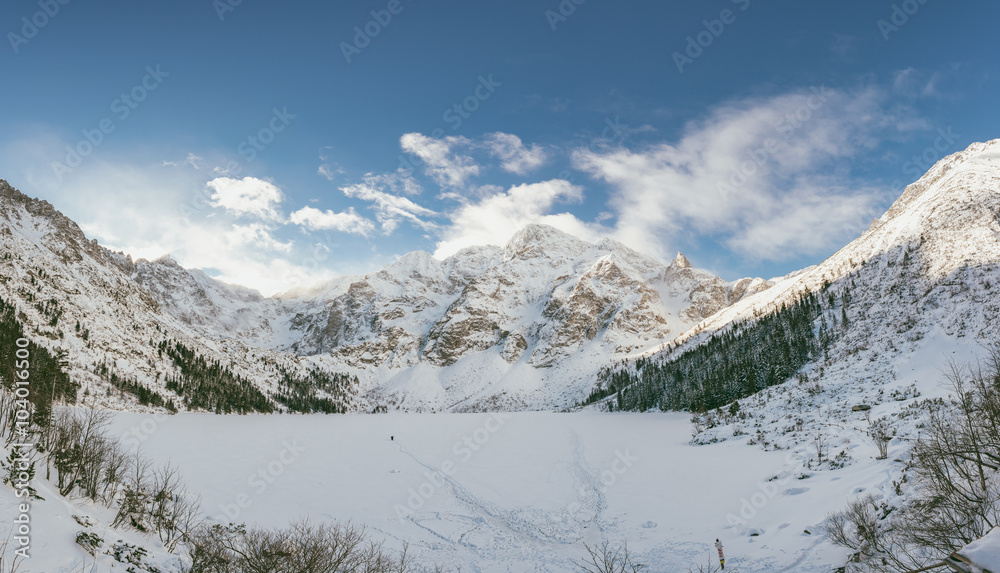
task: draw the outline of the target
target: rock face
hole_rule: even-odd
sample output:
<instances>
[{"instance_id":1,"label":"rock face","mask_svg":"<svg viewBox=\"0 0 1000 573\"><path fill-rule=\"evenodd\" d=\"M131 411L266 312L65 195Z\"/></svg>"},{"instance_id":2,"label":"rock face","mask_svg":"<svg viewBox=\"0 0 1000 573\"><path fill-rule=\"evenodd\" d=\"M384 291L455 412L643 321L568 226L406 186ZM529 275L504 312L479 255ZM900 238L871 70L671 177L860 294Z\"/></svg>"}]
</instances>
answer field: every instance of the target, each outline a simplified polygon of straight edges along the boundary
<instances>
[{"instance_id":1,"label":"rock face","mask_svg":"<svg viewBox=\"0 0 1000 573\"><path fill-rule=\"evenodd\" d=\"M896 352L936 329L948 335L988 336L1000 322L1000 308L992 292L1000 278L1000 141L975 145L938 163L861 236L822 264L771 282L753 278L729 282L695 268L680 252L669 265L608 239L592 244L543 225L525 226L505 245L468 248L442 261L416 251L369 275L339 278L313 289L266 299L254 291L217 282L201 272L184 269L169 257L147 262L112 252L87 239L78 226L46 202L27 197L0 180L0 296L16 307L31 336L54 350L66 350L70 369L94 401L110 407L135 407L93 373L96 363L113 364L117 370L164 393L163 378L174 366L155 349L155 341L174 339L229 367L267 392L273 390L281 371L314 368L359 376L359 410L380 406L419 410L536 409L563 408L588 395L600 369L628 356L656 352L673 340L669 353L696 344L710 333L792 302L802 293L849 281L853 302L848 313L852 326L837 344Z\"/></svg>"},{"instance_id":2,"label":"rock face","mask_svg":"<svg viewBox=\"0 0 1000 573\"><path fill-rule=\"evenodd\" d=\"M746 296L716 313L694 330L677 337L667 353L681 352L740 321L768 313L799 298L808 291L839 301L838 317L824 317L828 324L839 324L839 336L824 358L836 366L835 378L849 371L854 379L865 377L882 383L896 379L892 359L904 353L921 354L929 361L961 339L974 346L993 344L1000 335L1000 299L996 295L996 285L1000 283L1000 140L975 144L938 162L923 178L911 185L883 216L875 220L864 234L818 265L774 281L772 287L755 296ZM879 356L870 360L861 349ZM736 281L734 289L741 289L743 281ZM814 371L825 371L814 365Z\"/></svg>"},{"instance_id":3,"label":"rock face","mask_svg":"<svg viewBox=\"0 0 1000 573\"><path fill-rule=\"evenodd\" d=\"M330 353L353 367L409 367L420 363L446 368L475 353L492 352L511 365L524 359L531 367L546 368L558 365L591 341L607 347L611 354L624 354L669 338L738 299L768 287L766 281L746 279L733 284L692 268L683 256L669 266L608 240L592 245L547 226L531 225L518 232L503 249L488 247L465 250L441 262L424 253L412 253L379 272L357 279L330 300L313 299L295 317L290 328L302 336L288 348L300 354Z\"/></svg>"},{"instance_id":4,"label":"rock face","mask_svg":"<svg viewBox=\"0 0 1000 573\"><path fill-rule=\"evenodd\" d=\"M0 272L0 296L24 309L39 334L73 354L72 366L87 388L107 405L121 407L90 372L98 362L112 361L144 383L158 389L170 368L149 342L166 338L184 341L210 358L227 364L267 390L276 378L275 364L317 367L359 375L367 407L382 404L418 409L555 408L572 404L588 391L597 370L613 359L666 342L723 307L770 286L758 278L730 283L693 267L682 254L668 265L607 239L593 245L550 227L532 224L518 232L504 247L470 247L442 261L422 252L408 253L383 269L363 276L342 277L311 290L267 299L255 291L218 282L199 271L185 269L168 256L153 261L135 260L88 241L78 226L47 203L28 198L5 183L0 183L0 232L7 257ZM59 301L63 318L84 326L43 328L47 318L33 315L31 300L37 294ZM34 295L27 295L31 277L41 284ZM76 335L86 329L87 341Z\"/></svg>"}]
</instances>

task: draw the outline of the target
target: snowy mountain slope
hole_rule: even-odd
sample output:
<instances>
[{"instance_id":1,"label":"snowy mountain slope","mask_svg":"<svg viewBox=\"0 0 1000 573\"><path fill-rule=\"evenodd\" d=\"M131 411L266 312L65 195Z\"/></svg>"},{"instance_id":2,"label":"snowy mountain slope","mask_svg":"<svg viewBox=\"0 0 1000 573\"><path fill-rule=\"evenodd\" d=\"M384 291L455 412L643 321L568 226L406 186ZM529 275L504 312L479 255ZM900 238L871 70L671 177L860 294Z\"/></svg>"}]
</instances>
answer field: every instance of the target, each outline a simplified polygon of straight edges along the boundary
<instances>
[{"instance_id":1,"label":"snowy mountain slope","mask_svg":"<svg viewBox=\"0 0 1000 573\"><path fill-rule=\"evenodd\" d=\"M1000 140L976 144L937 163L923 178L911 185L882 217L874 221L868 231L817 266L774 280L771 288L735 302L661 347L647 351L644 355L674 356L737 323L770 312L799 298L804 293L818 293L828 286L838 293L853 283L852 305L847 308L851 326L844 343L875 342L885 337L878 336L894 329L904 343L936 324L946 326L948 332L957 336L973 335L984 339L993 332L992 318L998 314L1000 300L991 295L1000 258Z\"/></svg>"},{"instance_id":2,"label":"snowy mountain slope","mask_svg":"<svg viewBox=\"0 0 1000 573\"><path fill-rule=\"evenodd\" d=\"M677 359L721 334L752 331L761 316L772 315L810 292L821 301L822 310L811 327L826 342L790 380L739 399L737 404L694 415L694 444L743 443L770 451L786 451L786 463L801 479L777 498L746 504L726 517L727 535L773 548L781 535L761 517L783 495L794 495L802 507L824 508L828 513L844 509L847 500L871 493L883 512L906 506L919 494L908 462L913 441L920 437L929 411L941 407L951 392L942 375L952 364L973 364L987 354L986 347L1000 342L1000 144L999 140L978 144L940 161L861 236L818 266L776 280L770 289L736 302L663 347L634 355L646 359L644 365ZM822 493L828 482L848 480L852 487L843 489L840 498ZM833 554L838 549L820 535L809 551ZM877 436L885 436L887 452L880 453ZM822 523L810 531L823 534ZM612 395L603 404L618 400Z\"/></svg>"},{"instance_id":3,"label":"snowy mountain slope","mask_svg":"<svg viewBox=\"0 0 1000 573\"><path fill-rule=\"evenodd\" d=\"M155 346L166 339L178 341L208 357L224 361L238 374L254 379L265 392L273 389L279 363L293 371L298 367L297 358L204 337L193 325L185 315L173 316L167 309L175 302L157 295L164 291L150 290L137 279L141 276L178 274L178 267L167 260L134 263L126 254L112 252L86 239L79 227L47 202L29 198L0 181L0 237L3 249L0 259L0 297L19 308L19 319L32 339L53 351L64 351L68 371L81 385L80 399L90 404L116 408L143 409L131 396L111 387L108 378L111 372L153 389L180 404L175 394L163 389L165 377L177 373L177 366ZM244 290L230 288L203 277L208 293L193 291L207 301L239 296L252 300L253 296ZM229 303L221 320L238 321L242 319L238 308ZM185 280L197 282L198 274L184 272ZM95 372L98 365L107 366L107 373L101 376Z\"/></svg>"},{"instance_id":4,"label":"snowy mountain slope","mask_svg":"<svg viewBox=\"0 0 1000 573\"><path fill-rule=\"evenodd\" d=\"M695 322L745 295L769 287L765 281L747 279L730 284L711 274L691 268L683 257L669 266L608 240L592 245L549 227L534 225L519 231L502 250L489 247L468 249L440 262L423 253L412 253L386 269L354 281L344 293L328 301L307 301L326 305L321 311L296 314L292 329L305 332L300 342L289 347L302 355L328 350L333 360L386 383L372 387L373 399L420 409L462 409L562 407L578 401L589 389L596 371L616 357L678 334Z\"/></svg>"},{"instance_id":5,"label":"snowy mountain slope","mask_svg":"<svg viewBox=\"0 0 1000 573\"><path fill-rule=\"evenodd\" d=\"M682 254L669 266L607 239L592 245L549 227L529 226L517 233L505 247L472 247L440 262L426 253L409 253L383 269L360 277L341 277L323 285L266 299L250 289L220 283L201 272L184 269L169 257L137 261L88 241L78 226L45 202L30 198L0 182L0 234L3 238L0 296L19 307L24 322L54 350L66 350L72 373L80 377L87 396L105 406L134 407L93 371L101 363L172 399L163 381L178 370L158 345L172 339L245 377L269 394L284 370L303 372L310 368L357 375L361 383L359 409L397 405L410 409L563 408L585 397L597 371L613 359L673 337L732 302L770 286L758 278L728 283L709 273L692 268Z\"/></svg>"},{"instance_id":6,"label":"snowy mountain slope","mask_svg":"<svg viewBox=\"0 0 1000 573\"><path fill-rule=\"evenodd\" d=\"M525 227L503 247L473 247L440 262L426 253L411 253L379 271L269 298L183 268L168 258L135 261L88 241L76 225L43 201L31 200L3 183L1 232L4 248L0 295L18 305L25 319L52 349L66 349L70 366L99 403L122 406L120 396L92 371L101 362L151 387L163 390L163 376L176 368L156 348L157 341L175 339L251 380L266 393L274 390L280 367L303 371L312 367L359 376L360 409L382 406L421 410L536 409L567 407L588 394L598 370L621 357L679 352L736 323L772 311L808 292L842 294L852 283L852 303L845 309L850 325L838 337L832 356L853 356L858 348L876 348L884 355L913 350L931 326L942 326L948 335L989 337L998 309L991 292L999 254L997 141L973 146L942 161L908 190L864 235L821 264L770 282L751 278L730 283L692 267L683 255L667 265L608 239L592 245L546 226ZM842 318L831 309L823 323L832 327Z\"/></svg>"},{"instance_id":7,"label":"snowy mountain slope","mask_svg":"<svg viewBox=\"0 0 1000 573\"><path fill-rule=\"evenodd\" d=\"M1000 140L977 145L941 161L862 236L818 266L782 278L766 291L743 293L749 281L733 284L702 278L682 257L667 266L607 242L582 246L557 234L543 241L560 246L552 253L529 240L511 249L474 249L475 260L436 261L420 253L403 257L391 270L338 280L314 290L268 300L203 278L161 260L145 271L151 286L130 284L138 272L124 256L105 252L73 234L66 221L52 220L49 206L19 196L2 202L0 294L17 302L38 337L57 347L73 346L83 358L117 357L123 368L132 365L114 344L137 345L147 336L181 336L267 381L267 361L300 359L335 371L363 358L372 401L408 409L451 410L570 403L579 397L576 386L553 381L585 380L615 352L638 339L638 355L676 356L715 333L772 311L809 292L829 301L815 327L837 333L826 351L814 356L795 379L740 400L737 414L714 411L698 417L692 446L687 415L516 414L496 428L489 415L226 418L191 413L169 418L144 444L157 459L178 462L210 509L230 507L244 478L273 460L282 438L306 439L304 455L238 517L278 526L307 512L329 518L366 520L393 545L406 538L428 563L446 555L452 564L473 562L484 571L568 568L584 541L626 540L654 570L683 570L712 556L711 539L722 538L731 564L743 571L820 572L843 564L848 554L825 539L822 519L854 496L871 493L892 508L905 502L914 487L905 481L908 452L929 406L923 400L947 395L940 372L949 358L967 362L981 354L983 344L1000 339ZM335 352L298 356L292 350L311 324L330 325L330 315L343 317L330 332L371 354L342 357ZM405 368L379 354L380 323L415 335L417 362ZM616 330L618 324L672 330L686 318L696 326L668 348L644 352L639 328ZM247 424L239 447L222 442L189 448L211 425ZM66 513L53 502L44 512L57 545L75 550ZM499 329L526 324L523 349L508 363ZM892 436L884 460L872 439L871 421L887 419ZM494 268L506 265L524 281L513 285L486 280ZM457 450L480 430L490 439L465 460ZM439 482L427 475L447 461L459 462L457 475ZM218 325L226 321L262 346L249 346ZM77 316L95 330L86 341L71 331ZM172 368L153 352L140 351L147 367ZM638 458L619 475L615 461L623 450ZM141 415L121 414L121 431L142 423ZM446 338L457 329L467 329L475 345ZM614 294L613 312L602 318L602 298ZM532 361L567 352L547 369ZM42 303L58 295L62 316ZM411 502L412 492L434 486L430 495ZM342 459L367 459L363 472ZM434 360L422 359L429 347L442 351ZM401 520L395 505L414 508ZM540 240L551 230L526 229ZM11 508L13 498L0 496L0 506ZM84 310L78 297L97 301ZM590 325L602 327L588 339Z\"/></svg>"}]
</instances>

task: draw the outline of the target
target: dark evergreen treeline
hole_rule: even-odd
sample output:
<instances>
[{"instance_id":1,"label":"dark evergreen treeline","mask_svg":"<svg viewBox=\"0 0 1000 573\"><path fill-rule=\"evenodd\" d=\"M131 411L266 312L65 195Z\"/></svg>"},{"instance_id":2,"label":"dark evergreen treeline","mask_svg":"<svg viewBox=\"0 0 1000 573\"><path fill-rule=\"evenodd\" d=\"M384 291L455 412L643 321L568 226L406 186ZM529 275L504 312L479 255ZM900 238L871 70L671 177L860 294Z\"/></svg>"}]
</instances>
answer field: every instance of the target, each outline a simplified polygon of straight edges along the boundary
<instances>
[{"instance_id":1,"label":"dark evergreen treeline","mask_svg":"<svg viewBox=\"0 0 1000 573\"><path fill-rule=\"evenodd\" d=\"M279 366L278 390L268 398L250 380L237 374L218 361L211 361L177 341L165 340L155 345L161 355L166 354L179 369L179 374L165 376L165 387L182 397L188 409L212 411L218 413L270 413L276 410L275 403L283 404L289 411L307 413L346 413L358 388L358 377L347 374L325 372L315 367L301 376ZM21 320L15 307L0 298L0 384L12 393L17 387L17 380L28 376L28 398L33 406L33 424L43 426L51 418L53 402L75 403L80 386L66 374L65 352L53 352L25 338ZM117 371L105 361L94 365L94 373L121 392L134 395L140 404L177 411L177 404L171 399L128 376ZM34 305L51 323L63 314L55 300Z\"/></svg>"},{"instance_id":2,"label":"dark evergreen treeline","mask_svg":"<svg viewBox=\"0 0 1000 573\"><path fill-rule=\"evenodd\" d=\"M670 359L644 358L616 369L607 369L601 373L599 385L586 400L587 404L615 395L610 405L613 409L639 411L653 409L701 412L717 408L788 380L805 364L822 353L834 338L834 329L827 327L824 311L836 306L838 300L831 293L825 302L820 295L809 293L790 306L782 306L772 313L737 325L713 336L706 342ZM850 291L846 288L841 296L841 327L847 322L846 306L850 304ZM836 323L836 313L827 313L833 317L831 322Z\"/></svg>"},{"instance_id":3,"label":"dark evergreen treeline","mask_svg":"<svg viewBox=\"0 0 1000 573\"><path fill-rule=\"evenodd\" d=\"M171 340L164 340L157 345L159 352L170 357L181 372L177 375L169 375L165 376L166 388L182 396L187 408L211 411L219 414L260 412L269 413L274 411L272 402L249 380L232 372L229 368L216 361L211 361L179 342Z\"/></svg>"},{"instance_id":4,"label":"dark evergreen treeline","mask_svg":"<svg viewBox=\"0 0 1000 573\"><path fill-rule=\"evenodd\" d=\"M279 365L278 390L268 397L246 378L236 374L228 367L217 361L209 360L176 340L164 340L156 346L161 355L166 354L180 370L180 374L165 376L166 388L182 396L187 408L213 411L217 413L271 413L276 409L275 402L284 405L289 411L305 413L346 413L358 384L358 377L340 373L328 373L314 367L303 376L297 376ZM173 404L168 400L163 406L172 409ZM134 384L139 392L146 389L140 385ZM148 399L163 398L157 395Z\"/></svg>"},{"instance_id":5,"label":"dark evergreen treeline","mask_svg":"<svg viewBox=\"0 0 1000 573\"><path fill-rule=\"evenodd\" d=\"M159 393L138 382L136 379L120 374L104 362L95 365L94 372L103 379L122 392L134 395L140 404L158 407L163 407L173 412L178 411L172 399L166 399Z\"/></svg>"},{"instance_id":6,"label":"dark evergreen treeline","mask_svg":"<svg viewBox=\"0 0 1000 573\"><path fill-rule=\"evenodd\" d=\"M340 373L328 373L314 367L303 377L296 377L280 366L279 390L272 397L293 412L310 413L318 412L330 414L347 412L350 400L358 385L358 377ZM318 396L319 391L323 392L327 396Z\"/></svg>"},{"instance_id":7,"label":"dark evergreen treeline","mask_svg":"<svg viewBox=\"0 0 1000 573\"><path fill-rule=\"evenodd\" d=\"M53 353L29 340L22 348L18 346L18 340L26 337L15 307L0 298L0 378L5 388L12 391L17 387L17 381L26 375L30 383L27 387L30 393L28 398L33 406L34 423L44 425L44 421L49 419L53 402L75 403L79 385L64 372L65 361L63 353Z\"/></svg>"}]
</instances>

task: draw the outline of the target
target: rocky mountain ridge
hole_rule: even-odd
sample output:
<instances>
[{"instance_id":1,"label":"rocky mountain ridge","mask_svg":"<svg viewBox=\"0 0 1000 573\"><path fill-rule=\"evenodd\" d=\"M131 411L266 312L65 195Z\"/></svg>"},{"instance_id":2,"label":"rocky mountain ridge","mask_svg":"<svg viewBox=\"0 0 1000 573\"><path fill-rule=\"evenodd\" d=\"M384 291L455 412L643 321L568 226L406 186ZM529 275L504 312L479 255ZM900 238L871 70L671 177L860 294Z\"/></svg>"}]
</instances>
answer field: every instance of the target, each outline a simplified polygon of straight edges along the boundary
<instances>
[{"instance_id":1,"label":"rocky mountain ridge","mask_svg":"<svg viewBox=\"0 0 1000 573\"><path fill-rule=\"evenodd\" d=\"M396 408L419 411L564 408L588 395L601 368L631 356L671 357L735 326L773 312L809 293L851 291L853 303L841 310L849 324L831 352L842 360L828 368L856 368L891 381L896 374L889 357L919 351L934 334L982 341L999 335L1000 309L992 290L1000 277L1000 140L975 145L939 162L860 237L820 264L771 282L751 278L730 283L693 267L681 253L669 265L608 239L591 244L549 227L534 225L522 229L503 247L473 247L441 261L421 252L410 253L378 271L268 298L248 289L220 283L200 271L184 269L169 257L135 261L87 239L78 226L46 202L32 199L0 182L0 297L15 305L32 335L53 350L65 352L68 368L82 383L86 399L117 408L137 408L132 397L113 390L96 366L102 363L171 398L163 380L179 367L162 353L162 341L174 340L227 367L271 396L288 373L344 373L359 378L348 409ZM856 365L859 347L887 358Z\"/></svg>"},{"instance_id":2,"label":"rocky mountain ridge","mask_svg":"<svg viewBox=\"0 0 1000 573\"><path fill-rule=\"evenodd\" d=\"M609 361L673 337L731 303L770 286L762 279L745 279L731 283L693 267L682 254L668 265L607 239L592 245L549 227L534 225L522 229L503 247L470 247L441 262L422 252L408 253L383 269L360 277L342 277L318 287L267 299L255 291L217 282L200 271L185 269L168 256L150 262L107 250L86 237L77 225L46 202L29 197L0 182L0 235L3 239L0 296L22 309L22 318L52 349L65 351L71 372L81 379L86 396L107 406L128 408L136 406L94 372L97 364L105 364L168 396L162 380L177 368L156 347L165 339L180 341L254 382L265 393L276 391L281 372L314 369L358 375L358 401L352 408L395 407L424 410L507 408L562 408L585 396L596 370Z\"/></svg>"},{"instance_id":3,"label":"rocky mountain ridge","mask_svg":"<svg viewBox=\"0 0 1000 573\"><path fill-rule=\"evenodd\" d=\"M757 348L755 357L745 353L727 380L756 380L768 374L754 369L760 364L781 363L780 355L811 347L808 356L787 361L801 384L785 384L765 392L751 383L740 395L764 394L794 406L802 429L812 425L814 434L827 424L849 420L851 403L878 404L883 395L917 397L912 390L920 385L923 393L953 359L973 360L1000 339L1000 299L995 292L1000 284L1000 140L976 144L937 163L923 178L908 187L900 198L861 236L818 265L776 280L771 288L739 300L668 343L638 354L616 370L603 373L604 384L593 397L612 407L621 402L632 408L676 400L679 385L663 384L661 372L679 368L689 373L699 369L690 358L708 346L719 349L711 358L723 366L732 357L724 350L742 337L770 343L769 348ZM787 325L776 331L760 319L792 314L791 309L803 301L813 306L798 316L810 316L804 331L812 335L789 338ZM694 377L683 380L684 391L696 395L700 384ZM759 412L776 413L766 399L753 399ZM821 415L808 409L824 402L830 404ZM787 419L777 418L769 422L779 431Z\"/></svg>"}]
</instances>

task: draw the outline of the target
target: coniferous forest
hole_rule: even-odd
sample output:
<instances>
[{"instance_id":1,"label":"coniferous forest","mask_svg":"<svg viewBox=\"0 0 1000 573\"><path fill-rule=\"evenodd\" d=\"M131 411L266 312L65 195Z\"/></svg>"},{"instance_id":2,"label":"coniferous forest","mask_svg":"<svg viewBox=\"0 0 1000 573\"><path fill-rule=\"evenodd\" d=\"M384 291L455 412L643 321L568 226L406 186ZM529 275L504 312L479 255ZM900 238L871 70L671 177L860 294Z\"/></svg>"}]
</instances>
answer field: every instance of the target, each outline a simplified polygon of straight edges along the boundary
<instances>
[{"instance_id":1,"label":"coniferous forest","mask_svg":"<svg viewBox=\"0 0 1000 573\"><path fill-rule=\"evenodd\" d=\"M847 321L846 308L850 303L850 290L845 289L839 299L830 293L824 302L822 295L806 294L790 305L783 305L774 312L736 325L732 328L712 335L706 342L677 356L643 358L601 372L598 385L585 402L589 404L610 397L609 408L617 410L644 411L652 409L702 412L720 407L785 381L792 377L808 362L826 349ZM842 314L838 315L831 311L839 306Z\"/></svg>"},{"instance_id":2,"label":"coniferous forest","mask_svg":"<svg viewBox=\"0 0 1000 573\"><path fill-rule=\"evenodd\" d=\"M183 397L186 407L191 409L212 411L218 413L269 413L276 410L276 403L284 405L290 412L313 413L345 413L358 384L357 377L339 373L328 373L313 367L304 377L297 376L288 369L278 366L277 391L267 396L248 379L235 373L227 366L217 361L211 361L179 342L165 339L157 345L159 352L168 356L178 368L179 374L166 376L166 388Z\"/></svg>"},{"instance_id":3,"label":"coniferous forest","mask_svg":"<svg viewBox=\"0 0 1000 573\"><path fill-rule=\"evenodd\" d=\"M163 407L173 412L178 411L172 399L165 399L161 394L139 382L134 378L119 373L105 362L95 365L94 372L121 392L134 395L140 404L158 407Z\"/></svg>"},{"instance_id":4,"label":"coniferous forest","mask_svg":"<svg viewBox=\"0 0 1000 573\"><path fill-rule=\"evenodd\" d=\"M290 412L313 413L346 413L357 391L358 381L356 376L340 373L329 373L313 367L302 376L278 365L277 390L267 396L245 377L236 374L227 366L217 361L211 361L179 342L165 339L155 346L161 354L168 356L178 369L178 373L165 375L166 389L179 395L188 409L210 411L218 413L271 413L282 405ZM34 415L39 422L50 418L53 403L76 403L80 385L66 373L64 358L60 353L54 353L27 338L17 308L0 298L0 381L6 389L13 391L19 378L18 372L26 371L30 381L28 399L32 402ZM177 411L177 402L103 362L94 365L93 372L120 392L135 396L140 404ZM19 350L27 359L18 358Z\"/></svg>"},{"instance_id":5,"label":"coniferous forest","mask_svg":"<svg viewBox=\"0 0 1000 573\"><path fill-rule=\"evenodd\" d=\"M29 340L19 346L18 341L24 337L24 332L15 307L0 298L0 382L9 390L13 391L19 379L24 378L17 373L25 372L29 381L29 390L28 399L32 404L36 423L49 418L53 402L75 403L79 384L72 380L64 371L63 356L58 353L53 353ZM19 349L26 358L18 357Z\"/></svg>"},{"instance_id":6,"label":"coniferous forest","mask_svg":"<svg viewBox=\"0 0 1000 573\"><path fill-rule=\"evenodd\" d=\"M211 361L179 342L164 340L158 346L159 351L171 358L179 370L179 375L166 375L166 388L183 397L186 405L190 409L206 410L221 414L232 413L244 414L254 412L269 413L274 410L272 403L247 379L234 373L227 367L216 361Z\"/></svg>"},{"instance_id":7,"label":"coniferous forest","mask_svg":"<svg viewBox=\"0 0 1000 573\"><path fill-rule=\"evenodd\" d=\"M314 367L308 371L305 377L297 377L286 369L279 367L281 375L278 381L279 389L272 397L278 402L285 405L290 411L305 413L346 413L351 399L356 392L359 382L356 376L339 373L328 373ZM320 396L317 391L322 391L331 397Z\"/></svg>"}]
</instances>

